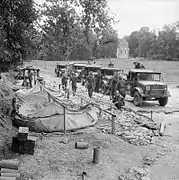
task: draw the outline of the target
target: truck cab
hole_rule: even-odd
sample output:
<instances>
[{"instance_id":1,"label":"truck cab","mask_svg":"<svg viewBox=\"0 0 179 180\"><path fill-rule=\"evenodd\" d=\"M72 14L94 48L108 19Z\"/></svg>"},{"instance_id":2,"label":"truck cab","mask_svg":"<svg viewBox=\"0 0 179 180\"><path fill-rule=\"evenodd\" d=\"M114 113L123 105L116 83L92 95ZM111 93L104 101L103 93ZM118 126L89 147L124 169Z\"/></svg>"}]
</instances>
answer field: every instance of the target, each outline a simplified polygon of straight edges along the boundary
<instances>
[{"instance_id":1,"label":"truck cab","mask_svg":"<svg viewBox=\"0 0 179 180\"><path fill-rule=\"evenodd\" d=\"M127 94L134 98L134 104L137 106L141 106L144 100L145 101L150 101L148 100L158 101L161 107L166 105L168 101L168 97L170 97L170 94L168 90L168 86L163 82L162 81L161 73L159 72L155 72L151 70L145 69L133 69L131 70L130 70L125 81L127 92Z\"/></svg>"}]
</instances>

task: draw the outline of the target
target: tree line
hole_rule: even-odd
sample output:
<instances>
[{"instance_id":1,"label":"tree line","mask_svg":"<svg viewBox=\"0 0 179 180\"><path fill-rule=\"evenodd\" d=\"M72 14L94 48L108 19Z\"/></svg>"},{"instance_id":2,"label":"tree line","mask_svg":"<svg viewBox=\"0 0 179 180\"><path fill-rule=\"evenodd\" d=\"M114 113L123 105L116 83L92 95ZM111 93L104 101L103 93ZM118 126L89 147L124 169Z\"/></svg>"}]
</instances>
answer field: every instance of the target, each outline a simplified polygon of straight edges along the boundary
<instances>
[{"instance_id":1,"label":"tree line","mask_svg":"<svg viewBox=\"0 0 179 180\"><path fill-rule=\"evenodd\" d=\"M117 21L115 17L109 9L107 0L46 0L43 5L36 4L34 0L2 0L0 3L0 64L2 68L6 65L18 64L21 60L30 59L59 60L85 60L91 57L102 58L115 58L119 41L117 31L112 27ZM146 27L141 28L139 31L132 32L131 35L126 37L129 44L130 52L130 56L156 59L179 60L179 39L178 35L179 27L179 22L173 24L164 26L163 30L159 31L158 34Z\"/></svg>"},{"instance_id":2,"label":"tree line","mask_svg":"<svg viewBox=\"0 0 179 180\"><path fill-rule=\"evenodd\" d=\"M8 64L16 64L22 59L34 59L57 60L80 59L86 59L93 56L98 58L115 57L118 42L117 33L113 28L114 20L115 19L110 10L107 3L107 0L46 0L43 5L38 5L32 0L2 0L0 3L0 62Z\"/></svg>"},{"instance_id":3,"label":"tree line","mask_svg":"<svg viewBox=\"0 0 179 180\"><path fill-rule=\"evenodd\" d=\"M150 59L171 60L175 60L179 61L179 22L177 22L172 24L166 25L164 25L163 29L158 32L154 31L150 31L149 27L143 27L138 31L136 31L132 32L129 36L125 36L128 42L130 51L130 56L133 57L141 57Z\"/></svg>"}]
</instances>

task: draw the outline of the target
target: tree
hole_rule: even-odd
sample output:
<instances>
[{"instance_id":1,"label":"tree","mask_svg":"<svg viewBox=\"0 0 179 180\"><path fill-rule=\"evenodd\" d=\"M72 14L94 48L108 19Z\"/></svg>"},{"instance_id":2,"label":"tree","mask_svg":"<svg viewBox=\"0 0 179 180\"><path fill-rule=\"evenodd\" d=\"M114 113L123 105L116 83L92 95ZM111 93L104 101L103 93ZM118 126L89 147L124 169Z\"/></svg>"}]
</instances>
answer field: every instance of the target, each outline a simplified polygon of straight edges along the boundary
<instances>
[{"instance_id":1,"label":"tree","mask_svg":"<svg viewBox=\"0 0 179 180\"><path fill-rule=\"evenodd\" d=\"M90 52L90 56L94 56L96 52L95 53L97 47L99 43L98 42L100 38L105 31L106 27L110 26L113 18L109 16L109 10L107 6L107 0L78 0L80 1L72 0L46 0L46 3L42 6L41 16L44 21L41 27L44 32L44 37L42 41L44 45L43 46L47 55L50 56L54 56L56 53L56 59L61 60L67 60L73 56L81 58L82 53L78 50L86 49L86 52ZM80 55L77 55L77 51ZM76 54L74 51L75 48Z\"/></svg>"},{"instance_id":2,"label":"tree","mask_svg":"<svg viewBox=\"0 0 179 180\"><path fill-rule=\"evenodd\" d=\"M79 0L79 6L81 6L82 10L82 18L81 23L84 27L84 32L88 46L91 51L93 47L93 43L91 46L89 39L90 40L89 36L90 38L89 32L92 30L96 35L96 39L97 37L95 44L96 46L99 37L102 36L103 32L105 31L106 27L111 27L111 26L114 22L114 17L109 15L111 13L109 13L110 11L107 2L107 0ZM93 55L93 52L92 53Z\"/></svg>"},{"instance_id":3,"label":"tree","mask_svg":"<svg viewBox=\"0 0 179 180\"><path fill-rule=\"evenodd\" d=\"M28 37L25 31L27 31L37 17L35 8L33 6L33 1L31 0L25 0L27 1L21 0L16 1L12 0L2 0L0 4L0 32L1 40L0 49L1 53L0 58L0 62L3 63L16 64L21 58L22 57L23 58L26 53L26 48L28 45L29 41L27 41Z\"/></svg>"},{"instance_id":4,"label":"tree","mask_svg":"<svg viewBox=\"0 0 179 180\"><path fill-rule=\"evenodd\" d=\"M96 54L95 56L103 58L115 58L116 56L118 44L118 36L117 31L116 31L111 27L106 27L103 31L101 38L99 39L99 43L97 47L96 48Z\"/></svg>"},{"instance_id":5,"label":"tree","mask_svg":"<svg viewBox=\"0 0 179 180\"><path fill-rule=\"evenodd\" d=\"M48 47L50 52L45 52L50 55L55 54L56 54L58 60L68 60L69 57L72 52L72 50L76 43L78 35L79 25L80 27L79 21L79 17L76 12L73 6L67 1L47 0L48 4L44 3L42 12L41 16L45 19L42 28L43 26L44 34L44 40L43 40Z\"/></svg>"},{"instance_id":6,"label":"tree","mask_svg":"<svg viewBox=\"0 0 179 180\"><path fill-rule=\"evenodd\" d=\"M170 60L179 58L179 39L177 38L179 33L179 27L178 22L177 22L170 25L165 25L162 30L158 32L158 35L156 35L155 31L151 32L148 28L144 27L142 28L138 31L132 32L130 36L127 37L127 38L129 45L130 51L130 55L133 57L142 57L146 58L148 57L154 59L165 59Z\"/></svg>"}]
</instances>

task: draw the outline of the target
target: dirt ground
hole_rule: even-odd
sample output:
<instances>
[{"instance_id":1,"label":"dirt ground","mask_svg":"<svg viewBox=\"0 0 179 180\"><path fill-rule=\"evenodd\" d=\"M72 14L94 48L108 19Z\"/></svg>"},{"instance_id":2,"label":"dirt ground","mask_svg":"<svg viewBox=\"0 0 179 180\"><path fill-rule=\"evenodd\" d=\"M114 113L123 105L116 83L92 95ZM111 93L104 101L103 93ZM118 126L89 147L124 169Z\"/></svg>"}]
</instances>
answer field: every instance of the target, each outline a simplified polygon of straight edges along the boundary
<instances>
[{"instance_id":1,"label":"dirt ground","mask_svg":"<svg viewBox=\"0 0 179 180\"><path fill-rule=\"evenodd\" d=\"M155 122L165 122L166 126L165 135L161 137L157 136L154 139L151 144L141 146L132 144L126 141L119 136L113 135L105 131L101 131L100 126L106 123L105 119L101 118L95 127L88 128L63 135L59 133L43 134L38 134L31 131L31 135L39 137L37 143L35 152L33 156L27 155L22 155L14 154L9 151L9 156L16 157L20 160L20 170L23 175L23 180L77 180L83 179L81 175L83 171L87 172L87 179L92 180L113 180L117 179L124 180L133 180L137 179L142 180L179 180L179 152L179 140L178 136L179 128L179 91L176 87L179 83L179 62L155 61L146 61L148 62L143 62L147 67L164 72L164 81L169 84L172 96L167 106L162 108L155 103L146 102L143 108L136 108L132 103L130 98L127 98L126 102L126 106L147 116L151 116L150 112L153 111L152 117ZM57 62L32 61L32 63L36 66L41 68L41 76L52 81L60 81L55 76L54 70ZM126 70L126 71L133 66L132 62L128 60L115 60L114 62L116 66ZM100 146L100 164L96 165L92 163L93 155L93 148ZM75 149L75 142L84 141L89 143L89 148L85 150L79 150ZM98 61L97 64L106 64L110 61ZM110 120L107 125L110 125Z\"/></svg>"}]
</instances>

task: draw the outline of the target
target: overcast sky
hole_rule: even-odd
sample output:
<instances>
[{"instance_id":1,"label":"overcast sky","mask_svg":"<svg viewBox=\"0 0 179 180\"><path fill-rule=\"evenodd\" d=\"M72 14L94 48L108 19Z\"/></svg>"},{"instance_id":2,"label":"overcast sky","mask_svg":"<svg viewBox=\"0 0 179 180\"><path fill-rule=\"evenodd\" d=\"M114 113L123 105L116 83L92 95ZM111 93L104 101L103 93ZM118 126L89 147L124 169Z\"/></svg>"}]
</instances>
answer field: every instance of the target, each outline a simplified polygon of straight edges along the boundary
<instances>
[{"instance_id":1,"label":"overcast sky","mask_svg":"<svg viewBox=\"0 0 179 180\"><path fill-rule=\"evenodd\" d=\"M110 6L112 11L115 13L120 21L116 26L116 30L117 29L119 33L119 37L124 37L122 36L128 35L133 31L140 29L140 27L144 26L148 26L152 29L160 29L162 28L164 24L168 24L173 23L177 21L179 21L179 0L108 0Z\"/></svg>"},{"instance_id":2,"label":"overcast sky","mask_svg":"<svg viewBox=\"0 0 179 180\"><path fill-rule=\"evenodd\" d=\"M174 22L179 21L179 0L108 0L111 10L115 13L117 17L120 21L115 27L118 31L119 35L119 37L124 37L122 36L128 35L133 31L140 29L140 27L144 26L148 26L152 29L160 29L162 28L164 24L169 24ZM34 1L38 3L40 2L44 2L44 0L36 0Z\"/></svg>"}]
</instances>

